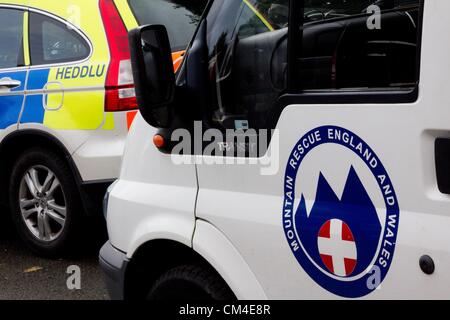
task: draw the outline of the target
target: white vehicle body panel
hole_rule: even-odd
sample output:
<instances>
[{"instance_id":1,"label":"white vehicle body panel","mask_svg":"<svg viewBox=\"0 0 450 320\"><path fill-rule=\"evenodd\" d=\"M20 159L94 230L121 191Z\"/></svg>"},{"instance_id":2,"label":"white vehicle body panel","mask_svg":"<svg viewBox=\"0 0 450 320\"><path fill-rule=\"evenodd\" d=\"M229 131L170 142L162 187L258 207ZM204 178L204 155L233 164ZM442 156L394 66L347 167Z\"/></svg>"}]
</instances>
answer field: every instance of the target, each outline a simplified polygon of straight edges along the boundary
<instances>
[{"instance_id":1,"label":"white vehicle body panel","mask_svg":"<svg viewBox=\"0 0 450 320\"><path fill-rule=\"evenodd\" d=\"M128 132L126 125L126 113L114 113L116 126L114 130L102 130L101 128L94 130L57 130L51 129L41 124L33 123L20 124L18 131L31 130L37 130L48 134L61 142L71 156L75 163L83 181L87 181L108 180L117 178L119 174L121 161Z\"/></svg>"},{"instance_id":2,"label":"white vehicle body panel","mask_svg":"<svg viewBox=\"0 0 450 320\"><path fill-rule=\"evenodd\" d=\"M77 148L73 152L72 156L79 169L80 174L84 181L92 181L99 180L114 179L118 177L123 154L128 133L128 129L126 123L126 112L114 113L115 130L104 130L100 129L89 132L86 140Z\"/></svg>"},{"instance_id":3,"label":"white vehicle body panel","mask_svg":"<svg viewBox=\"0 0 450 320\"><path fill-rule=\"evenodd\" d=\"M111 191L108 208L108 231L111 243L117 248L127 253L129 257L143 244L149 241L157 239L164 239L177 241L191 247L195 224L194 212L197 193L197 179L194 165L182 166L173 164L170 155L163 155L153 144L152 139L157 129L150 128L139 114L129 135L120 179Z\"/></svg>"},{"instance_id":4,"label":"white vehicle body panel","mask_svg":"<svg viewBox=\"0 0 450 320\"><path fill-rule=\"evenodd\" d=\"M233 245L229 241L220 231L210 224L201 220L197 220L193 245L193 249L209 262L223 277L235 294L238 299L247 299L258 300L267 299L262 287L249 267L243 258Z\"/></svg>"}]
</instances>

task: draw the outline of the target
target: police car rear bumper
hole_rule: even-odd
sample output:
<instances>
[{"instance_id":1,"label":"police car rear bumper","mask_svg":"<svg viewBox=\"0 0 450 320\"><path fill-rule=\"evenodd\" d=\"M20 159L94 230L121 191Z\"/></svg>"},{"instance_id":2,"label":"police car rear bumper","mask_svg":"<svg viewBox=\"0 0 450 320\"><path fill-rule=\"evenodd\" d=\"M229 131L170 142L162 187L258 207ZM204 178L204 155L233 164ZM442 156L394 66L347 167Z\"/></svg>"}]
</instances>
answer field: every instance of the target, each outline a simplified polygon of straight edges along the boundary
<instances>
[{"instance_id":1,"label":"police car rear bumper","mask_svg":"<svg viewBox=\"0 0 450 320\"><path fill-rule=\"evenodd\" d=\"M126 254L113 247L109 241L100 249L99 259L100 265L103 271L106 285L111 298L111 299L116 300L124 300L124 294L125 272L129 261Z\"/></svg>"}]
</instances>

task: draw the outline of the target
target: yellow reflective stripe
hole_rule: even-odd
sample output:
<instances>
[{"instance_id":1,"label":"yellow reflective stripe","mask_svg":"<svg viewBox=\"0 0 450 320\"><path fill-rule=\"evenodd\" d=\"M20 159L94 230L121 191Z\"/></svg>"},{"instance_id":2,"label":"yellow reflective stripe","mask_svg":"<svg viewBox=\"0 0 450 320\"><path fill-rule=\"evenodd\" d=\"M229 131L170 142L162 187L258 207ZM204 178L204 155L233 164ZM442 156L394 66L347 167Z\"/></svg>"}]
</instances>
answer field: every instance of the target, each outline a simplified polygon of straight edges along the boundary
<instances>
[{"instance_id":1,"label":"yellow reflective stripe","mask_svg":"<svg viewBox=\"0 0 450 320\"><path fill-rule=\"evenodd\" d=\"M243 1L255 14L263 23L270 31L274 31L275 30L273 27L261 13L247 0L243 0Z\"/></svg>"},{"instance_id":2,"label":"yellow reflective stripe","mask_svg":"<svg viewBox=\"0 0 450 320\"><path fill-rule=\"evenodd\" d=\"M28 1L20 0L5 0L1 1L1 4L16 5L22 6L26 6L27 5L26 2Z\"/></svg>"},{"instance_id":3,"label":"yellow reflective stripe","mask_svg":"<svg viewBox=\"0 0 450 320\"><path fill-rule=\"evenodd\" d=\"M139 26L136 20L132 11L131 10L127 0L116 0L114 1L119 12L126 27L129 31Z\"/></svg>"},{"instance_id":4,"label":"yellow reflective stripe","mask_svg":"<svg viewBox=\"0 0 450 320\"><path fill-rule=\"evenodd\" d=\"M29 28L29 12L25 10L24 14L23 29L23 41L24 57L24 61L26 66L30 66L30 57L29 38L29 32L28 34Z\"/></svg>"}]
</instances>

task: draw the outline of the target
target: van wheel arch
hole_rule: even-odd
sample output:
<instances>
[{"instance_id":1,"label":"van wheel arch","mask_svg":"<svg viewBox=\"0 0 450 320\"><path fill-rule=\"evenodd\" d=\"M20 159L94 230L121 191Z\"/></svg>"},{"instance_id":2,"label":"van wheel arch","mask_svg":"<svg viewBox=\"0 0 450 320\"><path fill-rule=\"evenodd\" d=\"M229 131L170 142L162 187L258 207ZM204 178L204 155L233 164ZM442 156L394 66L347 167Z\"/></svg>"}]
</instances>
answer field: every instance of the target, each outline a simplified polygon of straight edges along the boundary
<instances>
[{"instance_id":1,"label":"van wheel arch","mask_svg":"<svg viewBox=\"0 0 450 320\"><path fill-rule=\"evenodd\" d=\"M178 242L171 240L152 240L140 246L136 251L127 266L125 275L124 292L124 299L129 300L141 300L146 299L150 290L155 282L166 272L171 269L188 265L194 265L202 267L215 274L223 280L219 273L213 268L209 262L191 248Z\"/></svg>"}]
</instances>

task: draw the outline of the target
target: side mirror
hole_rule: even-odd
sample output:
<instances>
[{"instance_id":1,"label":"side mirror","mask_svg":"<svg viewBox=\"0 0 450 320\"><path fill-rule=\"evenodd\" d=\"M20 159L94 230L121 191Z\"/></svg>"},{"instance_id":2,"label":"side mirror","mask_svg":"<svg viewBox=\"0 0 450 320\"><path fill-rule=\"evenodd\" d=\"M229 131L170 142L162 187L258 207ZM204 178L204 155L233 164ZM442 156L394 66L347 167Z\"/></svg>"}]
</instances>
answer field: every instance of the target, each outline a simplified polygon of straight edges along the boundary
<instances>
[{"instance_id":1,"label":"side mirror","mask_svg":"<svg viewBox=\"0 0 450 320\"><path fill-rule=\"evenodd\" d=\"M163 25L148 25L134 29L129 32L129 37L131 56L131 60L137 100L142 117L151 125L160 128L167 128L170 124L170 104L173 102L175 89L175 78L172 58L171 53L171 48L167 31Z\"/></svg>"}]
</instances>

